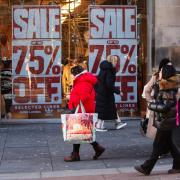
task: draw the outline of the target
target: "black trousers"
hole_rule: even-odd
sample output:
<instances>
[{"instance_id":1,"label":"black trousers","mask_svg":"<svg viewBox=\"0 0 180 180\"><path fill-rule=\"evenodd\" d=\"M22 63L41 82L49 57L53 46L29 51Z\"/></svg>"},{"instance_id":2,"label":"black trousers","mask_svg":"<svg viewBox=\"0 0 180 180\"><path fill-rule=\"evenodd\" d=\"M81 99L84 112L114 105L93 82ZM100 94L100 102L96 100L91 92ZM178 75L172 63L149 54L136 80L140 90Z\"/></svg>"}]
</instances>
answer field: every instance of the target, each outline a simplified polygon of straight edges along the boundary
<instances>
[{"instance_id":1,"label":"black trousers","mask_svg":"<svg viewBox=\"0 0 180 180\"><path fill-rule=\"evenodd\" d=\"M81 144L73 144L73 152L75 152L79 153L80 145ZM98 145L98 144L96 141L90 144L92 145L95 150L96 148Z\"/></svg>"},{"instance_id":2,"label":"black trousers","mask_svg":"<svg viewBox=\"0 0 180 180\"><path fill-rule=\"evenodd\" d=\"M152 170L157 161L162 154L166 154L170 152L173 158L173 166L172 168L176 169L180 169L180 153L174 145L172 141L172 130L168 131L165 131L157 130L156 136L153 143L153 149L150 158L143 163L142 166L143 169L150 173Z\"/></svg>"}]
</instances>

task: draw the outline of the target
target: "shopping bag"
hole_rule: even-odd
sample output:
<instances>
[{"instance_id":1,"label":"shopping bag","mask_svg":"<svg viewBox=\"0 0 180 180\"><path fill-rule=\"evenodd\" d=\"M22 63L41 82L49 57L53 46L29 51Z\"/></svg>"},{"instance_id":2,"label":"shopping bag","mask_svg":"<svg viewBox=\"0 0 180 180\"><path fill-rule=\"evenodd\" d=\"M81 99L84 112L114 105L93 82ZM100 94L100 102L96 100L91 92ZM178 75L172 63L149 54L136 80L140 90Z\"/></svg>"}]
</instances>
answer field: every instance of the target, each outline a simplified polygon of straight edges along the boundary
<instances>
[{"instance_id":1,"label":"shopping bag","mask_svg":"<svg viewBox=\"0 0 180 180\"><path fill-rule=\"evenodd\" d=\"M179 121L179 103L180 99L178 99L176 103L176 126L179 126L180 122Z\"/></svg>"},{"instance_id":2,"label":"shopping bag","mask_svg":"<svg viewBox=\"0 0 180 180\"><path fill-rule=\"evenodd\" d=\"M63 137L64 141L69 142L74 144L78 143L90 143L95 141L95 124L97 120L98 117L96 113L86 113L83 106L81 102L80 103L76 109L75 113L73 114L61 114L61 118L62 126ZM78 113L78 110L80 106L81 110L82 113Z\"/></svg>"}]
</instances>

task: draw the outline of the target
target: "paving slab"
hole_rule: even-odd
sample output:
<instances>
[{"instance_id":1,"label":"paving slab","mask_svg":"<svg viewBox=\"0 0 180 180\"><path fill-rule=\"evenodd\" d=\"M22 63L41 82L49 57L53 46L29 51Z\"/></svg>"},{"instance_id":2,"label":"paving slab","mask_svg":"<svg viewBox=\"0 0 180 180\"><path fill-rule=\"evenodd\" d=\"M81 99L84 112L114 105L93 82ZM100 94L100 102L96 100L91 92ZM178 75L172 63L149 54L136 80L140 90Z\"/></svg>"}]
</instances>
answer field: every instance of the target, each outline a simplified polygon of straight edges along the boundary
<instances>
[{"instance_id":1,"label":"paving slab","mask_svg":"<svg viewBox=\"0 0 180 180\"><path fill-rule=\"evenodd\" d=\"M49 158L50 156L48 147L27 147L29 148L23 147L19 147L21 148L6 148L4 149L3 160L22 160L26 159L43 158Z\"/></svg>"},{"instance_id":2,"label":"paving slab","mask_svg":"<svg viewBox=\"0 0 180 180\"><path fill-rule=\"evenodd\" d=\"M2 148L0 148L0 163L1 165L1 161L3 156L3 152L4 152Z\"/></svg>"},{"instance_id":3,"label":"paving slab","mask_svg":"<svg viewBox=\"0 0 180 180\"><path fill-rule=\"evenodd\" d=\"M3 132L4 133L0 133L0 148L4 148L5 142L7 137L7 133Z\"/></svg>"},{"instance_id":4,"label":"paving slab","mask_svg":"<svg viewBox=\"0 0 180 180\"><path fill-rule=\"evenodd\" d=\"M48 124L48 126L45 124L40 125L43 127L45 132L59 132L57 131L61 130L61 123L56 123L52 124Z\"/></svg>"},{"instance_id":5,"label":"paving slab","mask_svg":"<svg viewBox=\"0 0 180 180\"><path fill-rule=\"evenodd\" d=\"M64 157L53 157L52 160L53 171L64 170L72 170L89 169L97 169L95 168L99 169L106 168L106 167L103 161L101 160L92 160L92 158L90 157L81 157L81 161L73 162L64 162Z\"/></svg>"},{"instance_id":6,"label":"paving slab","mask_svg":"<svg viewBox=\"0 0 180 180\"><path fill-rule=\"evenodd\" d=\"M37 172L48 171L52 171L52 169L51 160L48 158L32 158L34 159L18 160L2 160L0 166L0 173L14 173L31 172Z\"/></svg>"},{"instance_id":7,"label":"paving slab","mask_svg":"<svg viewBox=\"0 0 180 180\"><path fill-rule=\"evenodd\" d=\"M67 144L63 142L62 143L54 144L56 143L52 144L47 143L50 145L49 146L49 150L52 157L61 156L65 156L70 155L70 152L71 154L73 148L72 144Z\"/></svg>"},{"instance_id":8,"label":"paving slab","mask_svg":"<svg viewBox=\"0 0 180 180\"><path fill-rule=\"evenodd\" d=\"M7 143L6 141L5 147L27 147L36 146L34 147L41 146L47 146L48 143L46 139L43 134L39 132L40 133L36 132L38 133L32 132L30 133L26 132L22 132L20 131L16 133L12 133L12 132L8 134L7 139Z\"/></svg>"},{"instance_id":9,"label":"paving slab","mask_svg":"<svg viewBox=\"0 0 180 180\"><path fill-rule=\"evenodd\" d=\"M58 133L45 134L45 138L47 139L49 146L53 146L57 144L61 144L60 145L62 144L63 145L68 143L64 143L63 136L62 138L62 133L58 132Z\"/></svg>"},{"instance_id":10,"label":"paving slab","mask_svg":"<svg viewBox=\"0 0 180 180\"><path fill-rule=\"evenodd\" d=\"M18 124L5 126L6 130L0 131L0 140L2 147L0 147L0 173L34 172L49 172L67 170L78 170L103 169L116 168L133 166L142 162L149 157L152 147L152 140L142 136L139 131L139 120L129 120L125 128L118 130L113 129L113 123L111 122L105 123L110 130L107 132L97 132L97 141L107 149L97 161L92 160L92 156L94 155L94 151L90 144L82 144L81 146L80 153L81 161L69 163L63 161L64 157L68 155L72 152L72 145L63 141L62 131L59 123L55 124ZM157 162L161 165L172 164L172 159L165 157Z\"/></svg>"},{"instance_id":11,"label":"paving slab","mask_svg":"<svg viewBox=\"0 0 180 180\"><path fill-rule=\"evenodd\" d=\"M18 123L16 124L10 124L8 125L9 131L9 132L18 131L33 132L31 131L35 132L39 132L44 131L44 125L42 124L25 123L25 124ZM47 125L46 123L45 127Z\"/></svg>"},{"instance_id":12,"label":"paving slab","mask_svg":"<svg viewBox=\"0 0 180 180\"><path fill-rule=\"evenodd\" d=\"M8 125L4 125L0 124L0 133L7 133L8 131Z\"/></svg>"}]
</instances>

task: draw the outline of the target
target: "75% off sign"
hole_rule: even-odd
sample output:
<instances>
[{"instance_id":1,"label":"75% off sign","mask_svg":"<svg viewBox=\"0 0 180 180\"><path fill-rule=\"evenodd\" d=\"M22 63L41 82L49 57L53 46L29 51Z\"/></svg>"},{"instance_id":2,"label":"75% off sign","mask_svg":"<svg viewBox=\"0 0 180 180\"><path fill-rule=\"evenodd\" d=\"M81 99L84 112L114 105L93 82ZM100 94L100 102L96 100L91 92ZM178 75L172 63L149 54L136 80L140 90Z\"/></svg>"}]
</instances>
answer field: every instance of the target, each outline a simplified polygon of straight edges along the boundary
<instances>
[{"instance_id":1,"label":"75% off sign","mask_svg":"<svg viewBox=\"0 0 180 180\"><path fill-rule=\"evenodd\" d=\"M97 75L99 71L99 66L102 60L106 60L108 55L116 55L118 58L118 65L116 69L116 86L120 88L123 93L122 95L115 95L115 99L118 107L125 110L136 109L137 105L137 57L136 20L136 6L90 6L89 11L90 24L89 45L89 68L91 72Z\"/></svg>"},{"instance_id":2,"label":"75% off sign","mask_svg":"<svg viewBox=\"0 0 180 180\"><path fill-rule=\"evenodd\" d=\"M59 109L59 106L61 102L61 76L60 78L61 70L61 34L60 15L60 11L59 7L55 6L14 6L13 9L13 90L14 96L13 103L15 112L16 111L43 112L51 112L55 109Z\"/></svg>"}]
</instances>

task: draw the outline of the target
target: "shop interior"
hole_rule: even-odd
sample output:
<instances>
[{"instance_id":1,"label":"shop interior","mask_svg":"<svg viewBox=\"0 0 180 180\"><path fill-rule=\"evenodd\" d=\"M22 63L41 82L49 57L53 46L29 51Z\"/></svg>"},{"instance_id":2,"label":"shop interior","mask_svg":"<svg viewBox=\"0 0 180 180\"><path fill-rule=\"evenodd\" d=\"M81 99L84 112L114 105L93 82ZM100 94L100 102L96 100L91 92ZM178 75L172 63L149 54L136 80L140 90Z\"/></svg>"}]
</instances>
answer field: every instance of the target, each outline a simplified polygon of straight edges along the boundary
<instances>
[{"instance_id":1,"label":"shop interior","mask_svg":"<svg viewBox=\"0 0 180 180\"><path fill-rule=\"evenodd\" d=\"M138 0L70 0L0 0L0 53L1 93L1 103L0 108L1 118L6 119L27 119L50 118L57 118L60 116L61 110L52 113L38 114L23 114L13 113L11 109L12 103L12 76L11 72L12 68L12 56L11 58L12 50L12 14L11 10L13 5L57 5L61 7L62 38L62 56L61 60L63 68L62 79L62 98L63 100L61 106L62 109L66 108L67 102L66 96L69 94L72 84L70 74L70 68L76 64L81 64L83 67L88 69L88 5L137 5L137 13L138 21L137 19L138 39L138 101L140 102L137 111L133 112L121 112L123 116L127 114L134 115L141 114L145 109L145 104L141 98L142 88L146 81L146 73L147 65L146 58L147 54L146 50L147 42L147 28L146 24L147 20L146 13L146 1Z\"/></svg>"}]
</instances>

